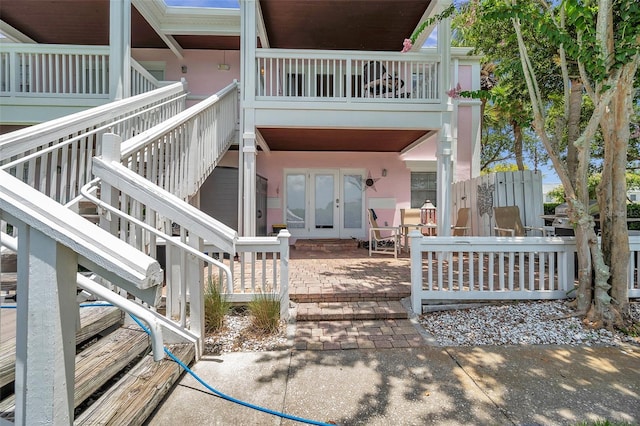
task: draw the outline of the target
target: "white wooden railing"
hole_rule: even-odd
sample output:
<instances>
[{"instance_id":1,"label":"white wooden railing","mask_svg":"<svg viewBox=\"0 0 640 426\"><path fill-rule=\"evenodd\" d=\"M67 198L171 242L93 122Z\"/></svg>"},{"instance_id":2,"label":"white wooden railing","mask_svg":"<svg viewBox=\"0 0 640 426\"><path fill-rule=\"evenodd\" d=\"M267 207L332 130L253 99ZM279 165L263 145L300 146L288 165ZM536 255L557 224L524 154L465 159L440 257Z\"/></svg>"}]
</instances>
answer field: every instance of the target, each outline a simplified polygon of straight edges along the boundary
<instances>
[{"instance_id":1,"label":"white wooden railing","mask_svg":"<svg viewBox=\"0 0 640 426\"><path fill-rule=\"evenodd\" d=\"M21 97L50 97L99 98L107 100L110 98L109 76L109 46L56 45L46 44L28 44L0 42L0 96ZM161 84L139 64L131 58L131 96L141 94L158 88Z\"/></svg>"},{"instance_id":2,"label":"white wooden railing","mask_svg":"<svg viewBox=\"0 0 640 426\"><path fill-rule=\"evenodd\" d=\"M0 136L0 168L7 171L57 201L64 204L78 195L80 188L92 179L91 168L91 157L100 153L101 136L108 131L116 132L124 137L130 137L143 132L184 110L186 94L186 83L182 82L136 96Z\"/></svg>"},{"instance_id":3,"label":"white wooden railing","mask_svg":"<svg viewBox=\"0 0 640 426\"><path fill-rule=\"evenodd\" d=\"M16 44L3 42L0 46L0 95L7 96L58 96L63 95L77 97L100 97L108 99L109 95L109 82L108 78L109 60L109 46L54 45L34 44Z\"/></svg>"},{"instance_id":4,"label":"white wooden railing","mask_svg":"<svg viewBox=\"0 0 640 426\"><path fill-rule=\"evenodd\" d=\"M180 113L164 119L160 124L147 131L132 137L113 131L127 141L122 144L122 163L129 168L165 190L185 200L196 193L232 143L237 141L238 120L238 83L234 82L216 94Z\"/></svg>"},{"instance_id":5,"label":"white wooden railing","mask_svg":"<svg viewBox=\"0 0 640 426\"><path fill-rule=\"evenodd\" d=\"M441 86L441 57L436 54L422 54L387 52L381 53L354 51L323 51L301 50L257 49L257 86L256 98L260 100L279 99L316 100L325 100L349 102L354 101L362 102L373 101L416 103L440 103L445 90Z\"/></svg>"},{"instance_id":6,"label":"white wooden railing","mask_svg":"<svg viewBox=\"0 0 640 426\"><path fill-rule=\"evenodd\" d=\"M260 294L276 294L281 302L281 313L284 318L288 315L288 281L289 235L285 230L277 237L239 238L236 231L215 220L170 192L164 190L120 163L120 138L115 135L105 135L103 156L93 158L93 172L99 180L94 187L90 184L82 191L86 198L95 203L103 213L102 226L140 250L156 258L162 251L165 257L166 309L168 317L189 328L200 340L200 354L204 335L203 296L205 284L210 278L226 296L228 300L245 302ZM100 199L91 194L99 182L100 188Z\"/></svg>"},{"instance_id":7,"label":"white wooden railing","mask_svg":"<svg viewBox=\"0 0 640 426\"><path fill-rule=\"evenodd\" d=\"M412 291L411 300L413 311L420 314L422 301L499 300L563 299L569 297L575 286L575 238L568 237L423 237L418 231L411 231L411 273ZM630 236L629 297L640 297L640 237Z\"/></svg>"},{"instance_id":8,"label":"white wooden railing","mask_svg":"<svg viewBox=\"0 0 640 426\"><path fill-rule=\"evenodd\" d=\"M16 315L15 388L16 399L15 424L71 424L73 420L75 344L75 337L78 314L77 294L78 270L80 266L97 276L127 290L128 293L152 305L156 304L161 294L162 271L158 262L72 212L53 200L0 169L0 217L17 230L15 238L0 233L0 246L17 251L18 278ZM137 313L149 326L156 361L164 358L162 326L149 311L142 311L126 299L113 294L108 296L108 300L133 313ZM99 292L102 287L83 277L79 283L82 288Z\"/></svg>"}]
</instances>

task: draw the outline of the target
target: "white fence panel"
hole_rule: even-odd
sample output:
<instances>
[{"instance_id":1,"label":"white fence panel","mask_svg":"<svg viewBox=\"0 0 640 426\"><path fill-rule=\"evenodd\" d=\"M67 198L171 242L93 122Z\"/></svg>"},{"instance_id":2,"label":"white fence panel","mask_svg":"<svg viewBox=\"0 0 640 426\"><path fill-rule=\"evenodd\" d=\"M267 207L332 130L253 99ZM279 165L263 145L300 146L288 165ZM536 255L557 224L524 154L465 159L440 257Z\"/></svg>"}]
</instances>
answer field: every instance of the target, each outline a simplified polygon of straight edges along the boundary
<instances>
[{"instance_id":1,"label":"white fence panel","mask_svg":"<svg viewBox=\"0 0 640 426\"><path fill-rule=\"evenodd\" d=\"M471 207L471 220L472 235L479 236L489 236L494 235L495 220L493 216L493 207L518 206L520 210L521 218L523 225L537 228L541 228L544 224L542 217L544 209L542 190L542 173L531 171L518 171L516 172L502 172L485 175L469 180L453 183L453 205L452 214L455 215L458 209L464 207ZM454 215L452 222L456 220Z\"/></svg>"}]
</instances>

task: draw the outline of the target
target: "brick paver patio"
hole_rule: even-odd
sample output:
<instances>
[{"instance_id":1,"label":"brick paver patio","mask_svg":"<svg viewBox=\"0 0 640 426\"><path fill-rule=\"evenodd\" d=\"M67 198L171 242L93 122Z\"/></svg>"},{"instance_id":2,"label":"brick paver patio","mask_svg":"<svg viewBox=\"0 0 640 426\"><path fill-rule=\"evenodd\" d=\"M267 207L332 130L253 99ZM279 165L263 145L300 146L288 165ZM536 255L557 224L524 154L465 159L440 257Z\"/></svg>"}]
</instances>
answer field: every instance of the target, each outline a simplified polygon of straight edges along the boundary
<instances>
[{"instance_id":1,"label":"brick paver patio","mask_svg":"<svg viewBox=\"0 0 640 426\"><path fill-rule=\"evenodd\" d=\"M418 329L407 317L405 309L403 318L397 318L398 309L402 310L399 300L410 295L410 262L406 253L395 260L392 256L376 255L369 257L368 249L334 250L328 252L291 248L289 265L290 287L290 299L296 303L299 317L314 319L309 321L297 321L293 348L300 350L333 350L416 347L425 345L425 341Z\"/></svg>"}]
</instances>

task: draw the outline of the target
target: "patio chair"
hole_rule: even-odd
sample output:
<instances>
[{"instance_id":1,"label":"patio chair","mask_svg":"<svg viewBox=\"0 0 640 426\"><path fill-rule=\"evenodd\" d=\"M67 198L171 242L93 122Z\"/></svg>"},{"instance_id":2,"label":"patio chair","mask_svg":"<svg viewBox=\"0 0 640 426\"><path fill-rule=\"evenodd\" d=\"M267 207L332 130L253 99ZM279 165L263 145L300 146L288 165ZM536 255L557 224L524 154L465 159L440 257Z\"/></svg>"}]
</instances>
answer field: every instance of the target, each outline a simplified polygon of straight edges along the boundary
<instances>
[{"instance_id":1,"label":"patio chair","mask_svg":"<svg viewBox=\"0 0 640 426\"><path fill-rule=\"evenodd\" d=\"M373 253L388 254L393 254L396 259L400 248L400 227L378 226L377 221L377 217L373 209L368 209L369 225L370 223L369 234L369 253L370 257ZM382 235L381 231L390 231L390 235L382 236Z\"/></svg>"},{"instance_id":2,"label":"patio chair","mask_svg":"<svg viewBox=\"0 0 640 426\"><path fill-rule=\"evenodd\" d=\"M404 85L404 81L400 80L397 76L390 75L383 64L377 61L371 61L363 66L364 89L367 96L380 97L399 97L399 91Z\"/></svg>"},{"instance_id":3,"label":"patio chair","mask_svg":"<svg viewBox=\"0 0 640 426\"><path fill-rule=\"evenodd\" d=\"M400 231L400 235L403 249L404 247L408 252L409 244L409 232L413 229L420 229L417 227L413 227L410 225L419 225L421 222L421 213L420 209L411 208L409 209L400 209L400 216L401 220Z\"/></svg>"},{"instance_id":4,"label":"patio chair","mask_svg":"<svg viewBox=\"0 0 640 426\"><path fill-rule=\"evenodd\" d=\"M457 217L455 225L452 225L451 230L452 228L452 236L467 236L471 228L469 225L470 212L470 208L460 208L457 213Z\"/></svg>"},{"instance_id":5,"label":"patio chair","mask_svg":"<svg viewBox=\"0 0 640 426\"><path fill-rule=\"evenodd\" d=\"M519 206L506 206L504 207L494 207L494 214L496 225L494 228L496 235L501 236L511 236L522 237L526 236L528 231L537 231L542 233L542 237L546 235L546 229L527 226L523 226L520 217Z\"/></svg>"}]
</instances>

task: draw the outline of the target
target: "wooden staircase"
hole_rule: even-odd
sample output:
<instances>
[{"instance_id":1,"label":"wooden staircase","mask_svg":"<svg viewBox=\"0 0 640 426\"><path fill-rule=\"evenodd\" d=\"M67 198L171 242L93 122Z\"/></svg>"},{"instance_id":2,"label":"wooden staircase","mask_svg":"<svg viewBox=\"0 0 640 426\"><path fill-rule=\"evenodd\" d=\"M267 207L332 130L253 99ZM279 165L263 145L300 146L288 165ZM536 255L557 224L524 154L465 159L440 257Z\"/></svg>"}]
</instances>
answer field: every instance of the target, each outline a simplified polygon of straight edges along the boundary
<instances>
[{"instance_id":1,"label":"wooden staircase","mask_svg":"<svg viewBox=\"0 0 640 426\"><path fill-rule=\"evenodd\" d=\"M100 424L114 424L142 425L182 374L182 367L167 357L159 362L154 362L150 349L150 338L138 325L123 325L123 313L115 307L93 307L80 308L81 327L76 334L75 411L75 424L89 425ZM16 355L14 338L0 344L0 417L13 422L15 410L15 397L13 393ZM169 350L186 365L190 365L195 358L194 346L190 344L168 345Z\"/></svg>"}]
</instances>

